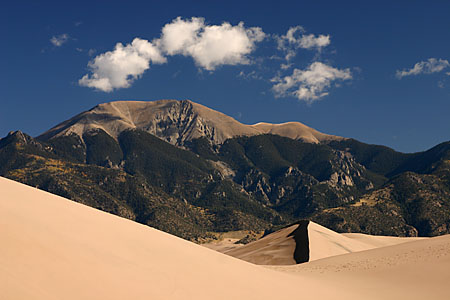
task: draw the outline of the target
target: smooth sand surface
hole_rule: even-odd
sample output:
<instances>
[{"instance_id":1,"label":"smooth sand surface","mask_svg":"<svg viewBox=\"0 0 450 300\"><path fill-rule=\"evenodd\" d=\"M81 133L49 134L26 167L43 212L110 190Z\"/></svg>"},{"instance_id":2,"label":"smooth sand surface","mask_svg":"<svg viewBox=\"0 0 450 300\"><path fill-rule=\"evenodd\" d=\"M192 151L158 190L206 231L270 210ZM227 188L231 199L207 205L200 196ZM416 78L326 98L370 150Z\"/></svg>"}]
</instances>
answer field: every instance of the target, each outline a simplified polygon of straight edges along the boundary
<instances>
[{"instance_id":1,"label":"smooth sand surface","mask_svg":"<svg viewBox=\"0 0 450 300\"><path fill-rule=\"evenodd\" d=\"M332 282L353 293L367 294L362 299L374 297L380 299L450 299L450 286L448 282L450 275L450 234L406 243L336 256L293 266L266 266L269 268L293 274L308 275L309 279L318 279L324 282Z\"/></svg>"},{"instance_id":2,"label":"smooth sand surface","mask_svg":"<svg viewBox=\"0 0 450 300\"><path fill-rule=\"evenodd\" d=\"M294 258L295 242L293 237L287 237L291 233L299 226L297 225L293 225L268 235L263 238L240 247L231 250L225 251L223 253L243 260L249 262L260 265L291 265L296 264Z\"/></svg>"},{"instance_id":3,"label":"smooth sand surface","mask_svg":"<svg viewBox=\"0 0 450 300\"><path fill-rule=\"evenodd\" d=\"M447 299L450 294L450 237L446 236L332 257L294 266L263 267L251 264L200 246L151 228L0 177L0 299L159 299L396 299Z\"/></svg>"},{"instance_id":4,"label":"smooth sand surface","mask_svg":"<svg viewBox=\"0 0 450 300\"><path fill-rule=\"evenodd\" d=\"M388 246L409 242L425 239L428 238L413 238L378 236L364 234L354 233L340 234L316 223L310 222L308 229L310 244L310 261L314 261L320 259L332 256L350 253Z\"/></svg>"},{"instance_id":5,"label":"smooth sand surface","mask_svg":"<svg viewBox=\"0 0 450 300\"><path fill-rule=\"evenodd\" d=\"M310 253L310 261L318 260L323 258L366 250L408 242L422 239L424 238L404 238L394 237L376 236L361 234L340 234L311 221L308 226L309 245ZM263 265L291 265L296 264L294 257L294 252L296 245L293 237L288 235L296 229L298 225L293 225L268 235L261 239L243 246L230 250L231 244L228 249L224 244L221 248L214 248L217 250L228 255L256 264Z\"/></svg>"},{"instance_id":6,"label":"smooth sand surface","mask_svg":"<svg viewBox=\"0 0 450 300\"><path fill-rule=\"evenodd\" d=\"M236 244L239 240L240 239L236 239L226 238L220 241L217 241L201 244L203 246L210 249L223 253L227 251L241 247L244 244Z\"/></svg>"},{"instance_id":7,"label":"smooth sand surface","mask_svg":"<svg viewBox=\"0 0 450 300\"><path fill-rule=\"evenodd\" d=\"M319 286L318 282L303 283L307 278L301 279L257 266L214 251L151 228L71 201L4 178L0 179L0 300L19 299L223 299L293 299L298 296L300 286ZM334 291L320 291L318 296L326 300Z\"/></svg>"}]
</instances>

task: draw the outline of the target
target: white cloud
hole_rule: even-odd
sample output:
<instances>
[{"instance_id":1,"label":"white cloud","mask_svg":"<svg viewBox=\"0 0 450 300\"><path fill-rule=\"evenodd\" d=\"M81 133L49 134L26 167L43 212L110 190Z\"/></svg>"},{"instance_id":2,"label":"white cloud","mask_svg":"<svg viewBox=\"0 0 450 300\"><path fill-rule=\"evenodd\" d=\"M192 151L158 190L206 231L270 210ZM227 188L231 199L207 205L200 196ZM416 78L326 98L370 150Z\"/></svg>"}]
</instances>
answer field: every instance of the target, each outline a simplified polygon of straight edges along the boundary
<instances>
[{"instance_id":1,"label":"white cloud","mask_svg":"<svg viewBox=\"0 0 450 300\"><path fill-rule=\"evenodd\" d=\"M133 81L140 77L150 66L150 62L160 64L166 62L166 58L162 56L159 49L154 45L146 40L135 38L131 44L124 45L120 43L116 44L115 49L96 56L93 60L89 62L88 66L92 73L91 75L87 74L82 77L79 81L80 85L97 89L106 92L110 92L115 89L129 87Z\"/></svg>"},{"instance_id":2,"label":"white cloud","mask_svg":"<svg viewBox=\"0 0 450 300\"><path fill-rule=\"evenodd\" d=\"M350 69L342 69L342 70L332 67L320 62L313 62L307 69L303 70L295 68L293 71L292 75L283 77L276 77L271 80L276 84L272 88L276 97L290 96L294 96L298 99L311 103L329 94L328 89L332 86L333 82L340 80L348 80L352 79L352 75Z\"/></svg>"},{"instance_id":3,"label":"white cloud","mask_svg":"<svg viewBox=\"0 0 450 300\"><path fill-rule=\"evenodd\" d=\"M415 64L413 68L409 69L405 69L401 71L399 69L396 73L396 78L400 79L406 76L416 75L423 74L428 74L440 72L445 69L445 68L450 67L450 62L444 59L429 58L427 61L422 61Z\"/></svg>"},{"instance_id":4,"label":"white cloud","mask_svg":"<svg viewBox=\"0 0 450 300\"><path fill-rule=\"evenodd\" d=\"M189 20L184 20L179 17L163 27L161 38L157 42L163 51L169 55L179 54L192 57L197 65L207 70L211 71L221 65L226 65L248 64L249 60L247 56L255 49L255 44L263 40L265 36L264 32L258 27L245 28L242 22L235 26L225 22L220 25L206 25L203 18L192 18Z\"/></svg>"},{"instance_id":5,"label":"white cloud","mask_svg":"<svg viewBox=\"0 0 450 300\"><path fill-rule=\"evenodd\" d=\"M69 35L65 33L57 36L53 36L50 40L50 41L54 46L59 47L61 46L68 41L69 37Z\"/></svg>"},{"instance_id":6,"label":"white cloud","mask_svg":"<svg viewBox=\"0 0 450 300\"><path fill-rule=\"evenodd\" d=\"M300 38L298 42L301 48L308 49L312 48L316 48L320 49L320 48L328 46L330 43L330 36L328 35L320 35L316 37L315 35L311 34L307 35L304 35Z\"/></svg>"},{"instance_id":7,"label":"white cloud","mask_svg":"<svg viewBox=\"0 0 450 300\"><path fill-rule=\"evenodd\" d=\"M179 17L172 21L172 23L166 24L162 29L161 39L158 42L159 47L163 50L169 55L184 54L187 48L196 43L198 39L198 32L205 26L203 18L198 18L194 17L189 20L184 20Z\"/></svg>"},{"instance_id":8,"label":"white cloud","mask_svg":"<svg viewBox=\"0 0 450 300\"><path fill-rule=\"evenodd\" d=\"M278 45L278 49L283 51L286 53L285 58L288 61L293 58L296 54L299 48L308 49L315 49L320 51L322 48L328 46L330 43L330 35L318 35L310 34L306 35L303 27L299 26L295 26L288 29L287 33L281 36L277 36L276 38Z\"/></svg>"},{"instance_id":9,"label":"white cloud","mask_svg":"<svg viewBox=\"0 0 450 300\"><path fill-rule=\"evenodd\" d=\"M292 67L293 64L281 64L280 67L282 70L286 70Z\"/></svg>"},{"instance_id":10,"label":"white cloud","mask_svg":"<svg viewBox=\"0 0 450 300\"><path fill-rule=\"evenodd\" d=\"M107 92L120 88L127 88L148 69L151 63L163 63L167 61L166 56L181 55L192 57L198 66L210 71L215 70L218 66L227 64L229 65L246 64L250 62L248 56L255 48L255 44L265 38L264 32L258 27L245 28L242 22L235 26L225 22L220 25L206 25L204 19L194 17L187 21L179 17L162 28L161 37L150 42L136 37L132 43L124 46L119 42L113 51L106 52L95 57L88 65L92 75L86 74L79 81L80 85L94 88ZM89 55L93 55L93 51L89 50Z\"/></svg>"}]
</instances>

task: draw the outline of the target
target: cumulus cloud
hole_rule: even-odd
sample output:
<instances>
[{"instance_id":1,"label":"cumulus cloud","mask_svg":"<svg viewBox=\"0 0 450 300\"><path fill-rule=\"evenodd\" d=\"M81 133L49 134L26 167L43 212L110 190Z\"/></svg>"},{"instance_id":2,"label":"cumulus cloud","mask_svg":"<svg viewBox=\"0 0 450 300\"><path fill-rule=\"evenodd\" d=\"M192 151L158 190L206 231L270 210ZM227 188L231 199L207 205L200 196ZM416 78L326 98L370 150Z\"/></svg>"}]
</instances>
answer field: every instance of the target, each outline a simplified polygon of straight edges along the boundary
<instances>
[{"instance_id":1,"label":"cumulus cloud","mask_svg":"<svg viewBox=\"0 0 450 300\"><path fill-rule=\"evenodd\" d=\"M61 46L68 41L69 37L69 35L65 33L57 36L53 36L50 40L50 41L54 46L59 47Z\"/></svg>"},{"instance_id":2,"label":"cumulus cloud","mask_svg":"<svg viewBox=\"0 0 450 300\"><path fill-rule=\"evenodd\" d=\"M328 46L330 43L330 35L323 35L305 34L305 29L300 26L296 26L288 29L287 33L284 35L276 37L278 45L278 49L283 51L286 53L285 58L288 61L293 58L296 54L299 48L306 49L315 49L320 51L322 48Z\"/></svg>"},{"instance_id":3,"label":"cumulus cloud","mask_svg":"<svg viewBox=\"0 0 450 300\"><path fill-rule=\"evenodd\" d=\"M303 70L295 68L293 71L292 75L281 77L276 77L271 80L276 84L272 88L276 97L293 96L300 100L311 103L329 94L328 89L337 81L348 80L352 79L352 75L350 69L339 69L332 67L320 62L313 62L307 69Z\"/></svg>"},{"instance_id":4,"label":"cumulus cloud","mask_svg":"<svg viewBox=\"0 0 450 300\"><path fill-rule=\"evenodd\" d=\"M227 65L248 64L249 60L247 56L255 49L255 44L263 40L265 36L264 32L258 27L245 28L242 22L235 26L225 22L220 25L206 25L203 18L192 18L189 20L184 20L179 17L163 27L161 37L158 43L162 50L169 55L174 55L179 54L192 57L197 65L207 70L211 71L221 65Z\"/></svg>"},{"instance_id":5,"label":"cumulus cloud","mask_svg":"<svg viewBox=\"0 0 450 300\"><path fill-rule=\"evenodd\" d=\"M198 18L194 17L189 20L184 20L178 17L170 23L165 25L162 29L161 39L157 41L159 47L165 51L168 55L182 54L186 51L186 49L197 42L198 36L199 31L205 26L203 18Z\"/></svg>"},{"instance_id":6,"label":"cumulus cloud","mask_svg":"<svg viewBox=\"0 0 450 300\"><path fill-rule=\"evenodd\" d=\"M423 74L428 74L440 72L446 68L450 67L450 62L444 59L429 58L427 61L422 61L417 63L410 69L399 70L396 72L396 76L399 80L400 79L406 76L416 75Z\"/></svg>"},{"instance_id":7,"label":"cumulus cloud","mask_svg":"<svg viewBox=\"0 0 450 300\"><path fill-rule=\"evenodd\" d=\"M138 38L135 38L132 43L125 46L120 43L116 44L115 49L96 56L88 65L88 67L92 73L91 75L87 74L82 77L79 81L80 85L97 89L102 91L109 92L119 88L126 88L130 86L132 82L138 78L150 67L150 63L160 64L166 62L166 58L161 54L159 49L149 41Z\"/></svg>"},{"instance_id":8,"label":"cumulus cloud","mask_svg":"<svg viewBox=\"0 0 450 300\"><path fill-rule=\"evenodd\" d=\"M107 92L120 88L127 88L149 68L151 63L163 63L167 61L167 56L180 55L188 56L193 58L197 66L213 72L219 65L229 65L246 64L250 62L248 56L256 47L256 43L262 41L265 37L264 32L258 27L245 28L242 22L235 26L225 22L220 25L207 25L203 18L193 18L185 20L179 17L162 28L161 37L150 42L136 37L132 43L125 46L120 43L116 45L114 50L106 52L95 57L88 65L92 74L86 74L79 81L80 85L94 88Z\"/></svg>"}]
</instances>

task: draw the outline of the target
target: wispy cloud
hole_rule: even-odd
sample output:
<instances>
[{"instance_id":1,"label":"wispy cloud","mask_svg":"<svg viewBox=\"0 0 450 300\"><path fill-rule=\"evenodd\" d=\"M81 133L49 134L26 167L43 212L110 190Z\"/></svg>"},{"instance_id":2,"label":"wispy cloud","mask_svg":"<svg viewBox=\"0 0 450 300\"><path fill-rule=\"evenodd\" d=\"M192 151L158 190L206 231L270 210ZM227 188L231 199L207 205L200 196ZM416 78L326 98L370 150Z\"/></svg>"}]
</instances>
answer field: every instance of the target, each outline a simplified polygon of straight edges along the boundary
<instances>
[{"instance_id":1,"label":"wispy cloud","mask_svg":"<svg viewBox=\"0 0 450 300\"><path fill-rule=\"evenodd\" d=\"M312 34L308 34L310 35L303 35L298 41L298 43L301 48L308 49L315 48L320 49L329 45L330 43L330 36L328 35L322 35L316 36Z\"/></svg>"},{"instance_id":2,"label":"wispy cloud","mask_svg":"<svg viewBox=\"0 0 450 300\"><path fill-rule=\"evenodd\" d=\"M299 49L315 49L319 51L326 46L330 45L330 35L322 35L306 34L305 29L301 26L296 26L288 29L287 34L279 36L275 36L278 44L278 49L285 52L285 59L288 61L295 57Z\"/></svg>"},{"instance_id":3,"label":"wispy cloud","mask_svg":"<svg viewBox=\"0 0 450 300\"><path fill-rule=\"evenodd\" d=\"M413 68L401 70L397 70L396 72L396 76L398 79L402 79L403 77L408 76L423 74L427 74L436 73L440 72L449 67L450 67L450 62L444 59L429 58L427 61L423 61L416 63L413 67Z\"/></svg>"},{"instance_id":4,"label":"wispy cloud","mask_svg":"<svg viewBox=\"0 0 450 300\"><path fill-rule=\"evenodd\" d=\"M329 94L328 89L337 81L349 80L353 78L350 69L338 69L320 62L313 62L309 67L304 70L295 68L292 74L284 77L276 77L271 80L275 83L272 89L276 97L294 96L299 100L305 101L310 104Z\"/></svg>"},{"instance_id":5,"label":"wispy cloud","mask_svg":"<svg viewBox=\"0 0 450 300\"><path fill-rule=\"evenodd\" d=\"M249 72L240 71L240 74L239 72L238 77L248 80L252 79L253 80L261 80L264 78L254 70Z\"/></svg>"},{"instance_id":6,"label":"wispy cloud","mask_svg":"<svg viewBox=\"0 0 450 300\"><path fill-rule=\"evenodd\" d=\"M60 35L54 36L50 39L50 41L54 46L59 47L61 46L69 40L69 35L65 33Z\"/></svg>"}]
</instances>

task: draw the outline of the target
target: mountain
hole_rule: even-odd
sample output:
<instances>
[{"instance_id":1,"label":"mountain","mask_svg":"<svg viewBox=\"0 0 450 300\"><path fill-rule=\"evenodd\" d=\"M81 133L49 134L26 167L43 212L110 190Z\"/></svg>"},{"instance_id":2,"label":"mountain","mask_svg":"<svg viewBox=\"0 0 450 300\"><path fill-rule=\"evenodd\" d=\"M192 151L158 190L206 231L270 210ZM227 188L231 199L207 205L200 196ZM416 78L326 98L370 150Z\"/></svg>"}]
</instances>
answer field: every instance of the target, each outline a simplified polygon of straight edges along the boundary
<instances>
[{"instance_id":1,"label":"mountain","mask_svg":"<svg viewBox=\"0 0 450 300\"><path fill-rule=\"evenodd\" d=\"M386 147L380 146L362 145L373 149L368 151L361 151L361 146L355 147L348 151L356 153L355 159L374 171L378 171L387 176L388 180L378 188L370 191L359 197L358 201L350 205L327 209L315 215L314 220L325 226L332 225L333 230L348 232L369 232L373 234L388 235L393 231L401 232L407 236L413 235L416 230L420 236L434 236L448 233L450 229L450 142L445 142L423 152L408 154L398 153ZM341 142L348 147L348 141ZM360 142L352 141L361 145Z\"/></svg>"},{"instance_id":2,"label":"mountain","mask_svg":"<svg viewBox=\"0 0 450 300\"><path fill-rule=\"evenodd\" d=\"M162 100L153 102L114 102L102 104L54 127L37 138L33 138L19 131L13 132L0 140L0 175L185 238L199 242L215 238L218 232L235 231L246 231L250 237L258 233L289 224L301 219L309 219L338 232L358 232L370 234L401 236L432 236L450 233L450 142L444 143L424 152L409 154L397 152L387 147L362 143L358 141L325 135L299 123L244 125L225 115L189 101Z\"/></svg>"},{"instance_id":3,"label":"mountain","mask_svg":"<svg viewBox=\"0 0 450 300\"><path fill-rule=\"evenodd\" d=\"M54 138L48 142L35 139L21 132L13 132L0 141L0 173L4 176L96 208L143 223L188 239L208 238L208 232L238 230L242 229L260 231L274 224L280 224L283 217L273 209L263 206L237 184L220 172L213 163L189 151L174 146L144 131L133 130L123 132L117 142L102 131L83 136L87 143L75 136ZM112 154L115 150L119 151L117 158L121 161L118 165L112 164Z\"/></svg>"},{"instance_id":4,"label":"mountain","mask_svg":"<svg viewBox=\"0 0 450 300\"><path fill-rule=\"evenodd\" d=\"M239 136L250 136L268 133L289 137L295 139L302 139L306 141L316 143L326 140L343 139L338 137L321 133L301 123L295 122L280 124L259 123L254 125L245 125L224 114L188 100L179 101L175 100L162 100L153 102L137 101L120 101L101 104L88 111L82 113L56 126L38 137L43 140L48 140L55 137L67 136L73 133L81 137L86 133L95 130L102 130L115 139L123 132L130 129L138 129L154 135L172 144L180 146L191 140L204 137L216 144L221 144L227 139Z\"/></svg>"}]
</instances>

